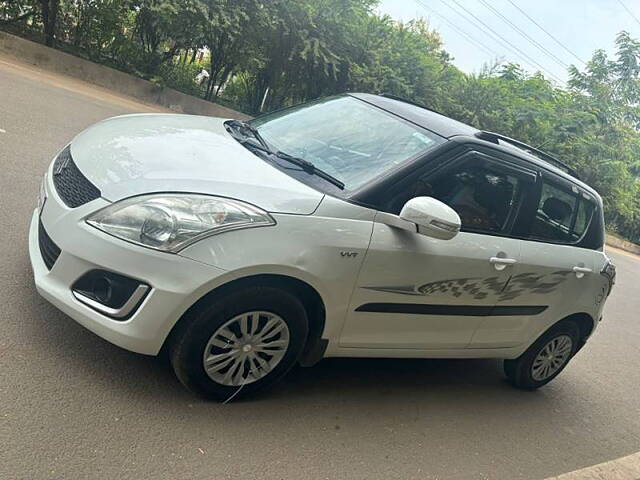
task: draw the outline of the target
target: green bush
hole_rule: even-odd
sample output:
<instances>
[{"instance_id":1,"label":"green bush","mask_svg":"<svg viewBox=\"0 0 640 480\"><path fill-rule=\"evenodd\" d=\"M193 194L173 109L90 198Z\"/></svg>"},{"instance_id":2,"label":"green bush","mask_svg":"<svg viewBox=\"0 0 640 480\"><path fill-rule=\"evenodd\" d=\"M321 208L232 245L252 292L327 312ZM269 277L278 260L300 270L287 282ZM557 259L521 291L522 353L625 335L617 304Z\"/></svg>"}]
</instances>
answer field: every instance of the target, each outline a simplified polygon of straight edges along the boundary
<instances>
[{"instance_id":1,"label":"green bush","mask_svg":"<svg viewBox=\"0 0 640 480\"><path fill-rule=\"evenodd\" d=\"M164 63L157 69L157 74L150 79L154 83L171 88L190 95L202 97L204 91L204 85L199 85L196 81L196 77L203 67L195 62L192 64L179 62Z\"/></svg>"}]
</instances>

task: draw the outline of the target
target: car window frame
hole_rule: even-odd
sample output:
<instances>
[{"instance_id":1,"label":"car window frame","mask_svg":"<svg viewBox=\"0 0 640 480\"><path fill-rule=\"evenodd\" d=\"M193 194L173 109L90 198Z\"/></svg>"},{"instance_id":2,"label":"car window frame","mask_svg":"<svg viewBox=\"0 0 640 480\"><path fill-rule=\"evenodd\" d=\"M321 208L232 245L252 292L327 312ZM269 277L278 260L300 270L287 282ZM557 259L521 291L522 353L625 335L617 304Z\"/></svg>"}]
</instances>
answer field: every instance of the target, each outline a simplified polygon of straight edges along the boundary
<instances>
[{"instance_id":1,"label":"car window frame","mask_svg":"<svg viewBox=\"0 0 640 480\"><path fill-rule=\"evenodd\" d=\"M579 242L572 244L561 244L592 250L602 251L605 241L604 229L603 206L599 196L588 189L545 166L542 162L533 161L508 150L504 147L486 142L472 137L454 136L447 141L401 168L375 180L350 196L332 195L350 203L371 209L397 215L397 212L392 212L386 209L385 197L394 191L408 187L416 176L426 175L445 167L459 157L471 151L484 153L498 160L535 172L537 176L535 185L527 191L512 229L506 237L530 241L553 244L553 242L529 238L530 226L538 206L542 183L540 179L542 175L549 176L559 183L568 187L576 186L580 192L588 197L594 206L590 222L584 235Z\"/></svg>"},{"instance_id":2,"label":"car window frame","mask_svg":"<svg viewBox=\"0 0 640 480\"><path fill-rule=\"evenodd\" d=\"M512 208L503 228L499 231L489 231L477 229L472 229L462 226L461 231L474 234L508 238L520 238L513 233L519 219L521 210L525 203L529 201L537 183L538 173L534 167L509 155L496 156L489 151L483 151L474 145L466 145L454 144L455 148L438 155L430 155L430 158L425 160L419 169L415 169L393 184L386 187L389 197L386 201L377 196L374 208L381 211L396 215L400 212L391 211L387 208L395 196L415 182L416 177L424 179L425 181L444 174L449 170L457 168L460 164L477 159L493 164L502 169L505 173L517 177L521 185L521 192L519 192L518 204Z\"/></svg>"}]
</instances>

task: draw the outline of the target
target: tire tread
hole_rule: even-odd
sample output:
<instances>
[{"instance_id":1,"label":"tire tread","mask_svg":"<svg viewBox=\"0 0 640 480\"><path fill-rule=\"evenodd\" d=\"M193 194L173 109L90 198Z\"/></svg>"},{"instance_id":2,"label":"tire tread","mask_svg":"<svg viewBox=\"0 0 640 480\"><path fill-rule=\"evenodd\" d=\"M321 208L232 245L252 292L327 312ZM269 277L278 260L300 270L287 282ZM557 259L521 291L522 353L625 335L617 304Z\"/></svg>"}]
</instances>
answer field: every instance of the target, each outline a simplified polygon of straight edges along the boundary
<instances>
[{"instance_id":1,"label":"tire tread","mask_svg":"<svg viewBox=\"0 0 640 480\"><path fill-rule=\"evenodd\" d=\"M229 399L232 395L236 398L241 398L270 386L281 378L296 364L302 353L308 332L308 321L305 309L299 299L290 292L277 287L265 286L249 286L228 292L221 296L214 296L207 302L194 308L185 314L172 337L169 352L170 361L177 378L189 390L204 397L221 401ZM210 379L202 367L201 357L204 346L217 327L234 316L250 310L272 310L282 316L290 330L290 345L284 357L271 373L256 382L240 387L230 387L218 384Z\"/></svg>"}]
</instances>

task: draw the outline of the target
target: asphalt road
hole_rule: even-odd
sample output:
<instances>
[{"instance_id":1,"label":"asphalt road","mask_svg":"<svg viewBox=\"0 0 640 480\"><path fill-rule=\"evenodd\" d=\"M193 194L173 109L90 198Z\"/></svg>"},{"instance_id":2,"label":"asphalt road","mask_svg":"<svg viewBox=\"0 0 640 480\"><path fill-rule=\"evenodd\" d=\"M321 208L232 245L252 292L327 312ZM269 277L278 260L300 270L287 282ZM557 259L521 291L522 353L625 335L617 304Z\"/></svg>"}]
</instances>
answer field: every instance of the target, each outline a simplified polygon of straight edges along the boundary
<instances>
[{"instance_id":1,"label":"asphalt road","mask_svg":"<svg viewBox=\"0 0 640 480\"><path fill-rule=\"evenodd\" d=\"M613 253L620 279L607 306L605 320L592 340L557 380L539 392L520 392L505 384L497 361L367 360L327 359L313 368L295 370L270 394L256 400L226 405L204 402L183 389L163 361L123 351L91 334L39 297L33 285L27 250L27 228L43 171L56 151L80 130L105 117L131 112L159 110L84 84L9 63L0 56L0 247L0 388L0 479L216 479L231 478L292 479L307 478L356 479L385 478L494 479L544 478L640 451L640 294L640 261L628 254Z\"/></svg>"}]
</instances>

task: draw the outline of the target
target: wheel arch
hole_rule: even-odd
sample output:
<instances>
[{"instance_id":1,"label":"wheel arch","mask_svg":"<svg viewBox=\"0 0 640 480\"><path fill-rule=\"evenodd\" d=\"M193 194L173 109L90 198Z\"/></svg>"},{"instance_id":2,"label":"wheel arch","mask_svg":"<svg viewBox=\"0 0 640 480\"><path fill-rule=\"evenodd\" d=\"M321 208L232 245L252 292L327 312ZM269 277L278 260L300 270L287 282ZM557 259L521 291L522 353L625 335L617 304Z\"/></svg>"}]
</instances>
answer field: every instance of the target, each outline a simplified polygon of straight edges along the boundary
<instances>
[{"instance_id":1,"label":"wheel arch","mask_svg":"<svg viewBox=\"0 0 640 480\"><path fill-rule=\"evenodd\" d=\"M593 331L595 327L595 322L593 318L589 313L583 312L577 312L563 317L551 324L543 330L538 332L530 343L527 344L525 351L541 337L561 323L563 322L570 321L574 322L578 327L580 336L578 350L584 346L589 336Z\"/></svg>"},{"instance_id":2,"label":"wheel arch","mask_svg":"<svg viewBox=\"0 0 640 480\"><path fill-rule=\"evenodd\" d=\"M593 317L589 314L585 312L578 312L565 317L559 321L554 324L554 326L563 321L572 321L577 324L580 331L580 343L579 348L581 348L586 342L588 338L593 331L595 327L595 321Z\"/></svg>"},{"instance_id":3,"label":"wheel arch","mask_svg":"<svg viewBox=\"0 0 640 480\"><path fill-rule=\"evenodd\" d=\"M327 342L322 339L326 318L325 302L318 290L304 280L285 274L267 273L269 274L257 274L235 279L218 286L204 294L183 313L173 326L165 339L161 348L161 354L165 354L178 333L185 317L194 310L209 302L214 298L233 290L253 286L269 286L284 289L300 298L309 322L309 329L301 360L302 365L312 365L322 358Z\"/></svg>"}]
</instances>

